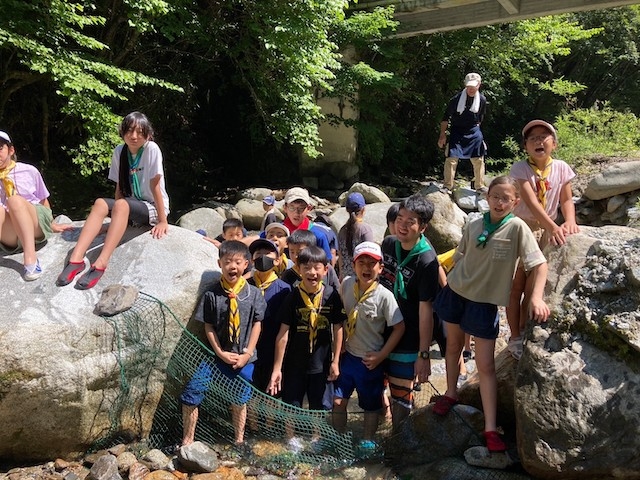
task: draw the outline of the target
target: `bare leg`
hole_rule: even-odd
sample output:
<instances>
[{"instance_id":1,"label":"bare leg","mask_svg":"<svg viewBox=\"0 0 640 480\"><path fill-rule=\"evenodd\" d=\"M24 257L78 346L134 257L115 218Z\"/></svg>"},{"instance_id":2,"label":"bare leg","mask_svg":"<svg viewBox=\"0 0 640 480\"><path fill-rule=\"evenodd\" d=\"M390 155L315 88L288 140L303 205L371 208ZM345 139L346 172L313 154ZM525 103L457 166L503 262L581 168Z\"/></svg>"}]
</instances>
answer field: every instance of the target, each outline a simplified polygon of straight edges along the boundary
<instances>
[{"instance_id":1,"label":"bare leg","mask_svg":"<svg viewBox=\"0 0 640 480\"><path fill-rule=\"evenodd\" d=\"M95 267L99 269L103 269L107 267L111 256L122 239L128 225L130 208L124 199L120 199L115 202L111 215L111 221L105 239L104 245L99 256L94 263Z\"/></svg>"},{"instance_id":2,"label":"bare leg","mask_svg":"<svg viewBox=\"0 0 640 480\"><path fill-rule=\"evenodd\" d=\"M198 407L196 406L184 405L183 403L182 408L183 434L182 444L183 446L191 444L195 441L195 431L198 419Z\"/></svg>"},{"instance_id":3,"label":"bare leg","mask_svg":"<svg viewBox=\"0 0 640 480\"><path fill-rule=\"evenodd\" d=\"M36 236L41 237L43 233L39 225L35 206L28 202L22 197L18 195L7 198L7 204L9 208L8 217L10 221L4 227L12 227L6 231L11 236L15 236L14 241L7 244L11 245L17 245L17 238L19 238L24 252L24 265L32 265L36 263L37 259L35 249L35 240Z\"/></svg>"},{"instance_id":4,"label":"bare leg","mask_svg":"<svg viewBox=\"0 0 640 480\"><path fill-rule=\"evenodd\" d=\"M396 434L399 430L401 425L406 419L410 414L410 409L405 406L400 404L397 402L393 402L391 406L392 420L392 431Z\"/></svg>"},{"instance_id":5,"label":"bare leg","mask_svg":"<svg viewBox=\"0 0 640 480\"><path fill-rule=\"evenodd\" d=\"M447 388L445 395L453 399L457 399L457 382L460 369L459 364L464 343L464 332L458 324L445 322L445 326L447 335L447 345L445 359L447 383Z\"/></svg>"},{"instance_id":6,"label":"bare leg","mask_svg":"<svg viewBox=\"0 0 640 480\"><path fill-rule=\"evenodd\" d=\"M234 405L230 405L232 420L235 436L235 444L238 445L244 443L244 434L247 416L247 405Z\"/></svg>"},{"instance_id":7,"label":"bare leg","mask_svg":"<svg viewBox=\"0 0 640 480\"><path fill-rule=\"evenodd\" d=\"M81 231L78 241L71 254L69 261L75 263L79 263L83 261L87 250L93 241L100 232L104 221L109 215L108 205L101 197L95 201L90 213Z\"/></svg>"},{"instance_id":8,"label":"bare leg","mask_svg":"<svg viewBox=\"0 0 640 480\"><path fill-rule=\"evenodd\" d=\"M373 440L378 427L378 423L379 411L366 411L364 414L364 431L363 436L364 440Z\"/></svg>"},{"instance_id":9,"label":"bare leg","mask_svg":"<svg viewBox=\"0 0 640 480\"><path fill-rule=\"evenodd\" d=\"M344 399L335 397L334 400L332 416L332 423L334 428L340 433L344 433L346 429L347 419L347 408L349 399Z\"/></svg>"},{"instance_id":10,"label":"bare leg","mask_svg":"<svg viewBox=\"0 0 640 480\"><path fill-rule=\"evenodd\" d=\"M497 427L497 382L494 357L495 340L476 338L476 364L478 369L481 397L485 422L485 431L495 431Z\"/></svg>"},{"instance_id":11,"label":"bare leg","mask_svg":"<svg viewBox=\"0 0 640 480\"><path fill-rule=\"evenodd\" d=\"M523 294L525 290L526 279L525 274L522 268L518 267L512 284L512 288L508 305L506 309L507 320L510 328L510 339L515 340L520 338L521 307Z\"/></svg>"}]
</instances>

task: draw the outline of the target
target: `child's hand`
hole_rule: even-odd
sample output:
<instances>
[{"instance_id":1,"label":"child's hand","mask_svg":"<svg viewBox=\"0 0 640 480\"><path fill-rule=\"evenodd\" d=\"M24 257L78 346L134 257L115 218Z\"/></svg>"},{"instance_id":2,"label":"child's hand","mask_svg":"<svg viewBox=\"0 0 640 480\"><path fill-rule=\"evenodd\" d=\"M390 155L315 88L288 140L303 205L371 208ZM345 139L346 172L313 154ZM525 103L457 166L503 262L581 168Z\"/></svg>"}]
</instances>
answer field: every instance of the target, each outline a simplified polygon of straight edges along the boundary
<instances>
[{"instance_id":1,"label":"child's hand","mask_svg":"<svg viewBox=\"0 0 640 480\"><path fill-rule=\"evenodd\" d=\"M336 380L339 376L339 362L337 361L333 361L330 366L330 369L329 374L327 379L328 381L332 381Z\"/></svg>"},{"instance_id":2,"label":"child's hand","mask_svg":"<svg viewBox=\"0 0 640 480\"><path fill-rule=\"evenodd\" d=\"M381 352L377 352L367 352L363 358L362 363L368 368L366 369L372 370L376 368L385 358L379 353Z\"/></svg>"},{"instance_id":3,"label":"child's hand","mask_svg":"<svg viewBox=\"0 0 640 480\"><path fill-rule=\"evenodd\" d=\"M282 373L280 370L274 370L272 373L271 379L267 388L267 392L271 395L276 395L281 391Z\"/></svg>"},{"instance_id":4,"label":"child's hand","mask_svg":"<svg viewBox=\"0 0 640 480\"><path fill-rule=\"evenodd\" d=\"M566 222L561 225L561 226L565 234L565 235L576 234L574 233L579 233L580 229L578 225L574 222Z\"/></svg>"},{"instance_id":5,"label":"child's hand","mask_svg":"<svg viewBox=\"0 0 640 480\"><path fill-rule=\"evenodd\" d=\"M235 365L233 367L233 369L241 369L247 364L251 357L248 353L245 353L238 355L237 358Z\"/></svg>"},{"instance_id":6,"label":"child's hand","mask_svg":"<svg viewBox=\"0 0 640 480\"><path fill-rule=\"evenodd\" d=\"M158 239L164 237L167 233L169 226L167 221L164 221L157 223L151 230L152 237Z\"/></svg>"},{"instance_id":7,"label":"child's hand","mask_svg":"<svg viewBox=\"0 0 640 480\"><path fill-rule=\"evenodd\" d=\"M231 352L230 352L225 351L220 354L220 358L227 364L233 366L235 366L238 360L238 354Z\"/></svg>"},{"instance_id":8,"label":"child's hand","mask_svg":"<svg viewBox=\"0 0 640 480\"><path fill-rule=\"evenodd\" d=\"M563 228L559 225L555 225L553 229L549 233L550 243L557 246L562 245L566 243L565 232Z\"/></svg>"},{"instance_id":9,"label":"child's hand","mask_svg":"<svg viewBox=\"0 0 640 480\"><path fill-rule=\"evenodd\" d=\"M429 377L431 374L431 370L430 359L425 359L418 357L414 364L414 374L416 379L418 383L422 383L427 382Z\"/></svg>"},{"instance_id":10,"label":"child's hand","mask_svg":"<svg viewBox=\"0 0 640 480\"><path fill-rule=\"evenodd\" d=\"M541 299L531 299L529 307L529 317L534 320L538 323L546 322L550 314L550 310L546 303Z\"/></svg>"},{"instance_id":11,"label":"child's hand","mask_svg":"<svg viewBox=\"0 0 640 480\"><path fill-rule=\"evenodd\" d=\"M68 230L76 228L71 223L61 224L53 222L52 224L51 222L51 229L53 233L61 233Z\"/></svg>"}]
</instances>

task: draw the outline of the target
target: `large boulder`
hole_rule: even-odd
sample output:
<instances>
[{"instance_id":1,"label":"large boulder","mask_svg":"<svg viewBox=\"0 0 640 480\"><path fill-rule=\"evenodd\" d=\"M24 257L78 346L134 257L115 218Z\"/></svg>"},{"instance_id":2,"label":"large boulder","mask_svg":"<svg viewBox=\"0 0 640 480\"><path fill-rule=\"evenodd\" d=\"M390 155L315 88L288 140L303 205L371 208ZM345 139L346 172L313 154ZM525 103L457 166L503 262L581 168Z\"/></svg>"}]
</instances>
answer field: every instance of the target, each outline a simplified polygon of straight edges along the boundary
<instances>
[{"instance_id":1,"label":"large boulder","mask_svg":"<svg viewBox=\"0 0 640 480\"><path fill-rule=\"evenodd\" d=\"M433 217L428 226L425 234L437 252L442 253L456 247L462 237L462 229L468 215L452 201L448 195L438 191L433 191L425 196L434 203L435 209Z\"/></svg>"},{"instance_id":2,"label":"large boulder","mask_svg":"<svg viewBox=\"0 0 640 480\"><path fill-rule=\"evenodd\" d=\"M632 161L613 164L607 167L599 174L594 177L588 185L583 195L592 200L598 200L630 192L634 190L640 189L640 161Z\"/></svg>"},{"instance_id":3,"label":"large boulder","mask_svg":"<svg viewBox=\"0 0 640 480\"><path fill-rule=\"evenodd\" d=\"M109 434L115 422L124 431L142 438L149 432L156 406L163 390L167 363L186 323L192 315L200 293L217 279L217 249L195 232L171 226L166 237L154 240L147 229L128 228L122 243L115 251L106 272L96 287L87 291L76 290L72 284L57 288L55 281L78 237L78 229L55 235L37 252L44 272L38 281L24 282L21 278L22 254L0 257L0 280L4 286L0 306L0 415L0 458L18 461L50 459L85 451L93 442ZM140 297L131 310L106 319L92 313L103 289L112 284L133 285L141 291ZM90 262L95 260L105 236L100 234L87 255ZM161 305L167 305L178 321Z\"/></svg>"},{"instance_id":4,"label":"large boulder","mask_svg":"<svg viewBox=\"0 0 640 480\"><path fill-rule=\"evenodd\" d=\"M211 208L198 208L181 216L176 223L179 226L188 230L196 231L199 230L204 230L209 237L214 238L222 232L222 226L227 217L224 217L217 211Z\"/></svg>"},{"instance_id":5,"label":"large boulder","mask_svg":"<svg viewBox=\"0 0 640 480\"><path fill-rule=\"evenodd\" d=\"M582 227L581 233L570 236L564 247L549 247L544 251L549 260L548 301L554 315L546 325L535 327L525 343L523 356L519 363L515 397L519 454L524 468L538 479L562 479L640 478L640 386L640 241L637 230L624 227Z\"/></svg>"},{"instance_id":6,"label":"large boulder","mask_svg":"<svg viewBox=\"0 0 640 480\"><path fill-rule=\"evenodd\" d=\"M350 187L348 191L342 193L339 197L339 204L343 207L349 194L357 192L362 194L367 204L378 203L386 203L390 202L389 197L381 190L379 188L362 183L357 182Z\"/></svg>"}]
</instances>

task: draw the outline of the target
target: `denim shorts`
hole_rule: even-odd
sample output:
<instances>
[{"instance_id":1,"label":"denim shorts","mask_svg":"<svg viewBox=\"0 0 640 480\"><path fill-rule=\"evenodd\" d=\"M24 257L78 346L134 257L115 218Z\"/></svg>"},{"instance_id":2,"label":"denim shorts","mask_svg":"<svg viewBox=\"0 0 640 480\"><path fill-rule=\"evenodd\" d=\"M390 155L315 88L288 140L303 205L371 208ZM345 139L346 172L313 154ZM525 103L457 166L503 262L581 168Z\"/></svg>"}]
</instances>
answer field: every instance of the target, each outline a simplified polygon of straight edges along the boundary
<instances>
[{"instance_id":1,"label":"denim shorts","mask_svg":"<svg viewBox=\"0 0 640 480\"><path fill-rule=\"evenodd\" d=\"M450 289L447 284L438 294L434 303L434 310L442 320L449 323L458 324L464 332L477 337L487 339L496 339L499 332L499 319L497 306L493 304L476 302L466 299Z\"/></svg>"},{"instance_id":2,"label":"denim shorts","mask_svg":"<svg viewBox=\"0 0 640 480\"><path fill-rule=\"evenodd\" d=\"M251 386L241 380L239 377L251 383L254 367L254 363L249 363L239 370L235 370L229 365L223 362L211 362L206 360L201 362L180 396L181 403L191 406L199 406L203 401L207 392L211 387L213 383L223 383L221 390L226 400L235 405L243 405L247 403L251 397L252 391Z\"/></svg>"}]
</instances>

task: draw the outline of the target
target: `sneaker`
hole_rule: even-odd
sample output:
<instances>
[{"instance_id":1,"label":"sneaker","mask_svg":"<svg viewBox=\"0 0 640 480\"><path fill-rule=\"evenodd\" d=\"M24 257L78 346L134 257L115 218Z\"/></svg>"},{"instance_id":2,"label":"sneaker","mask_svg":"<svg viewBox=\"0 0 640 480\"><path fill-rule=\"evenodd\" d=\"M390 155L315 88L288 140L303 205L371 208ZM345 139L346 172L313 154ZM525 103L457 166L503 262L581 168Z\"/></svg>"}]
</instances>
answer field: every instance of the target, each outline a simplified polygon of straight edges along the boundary
<instances>
[{"instance_id":1,"label":"sneaker","mask_svg":"<svg viewBox=\"0 0 640 480\"><path fill-rule=\"evenodd\" d=\"M508 350L514 359L518 360L522 357L523 351L523 341L521 337L514 339L510 339L507 346Z\"/></svg>"},{"instance_id":2,"label":"sneaker","mask_svg":"<svg viewBox=\"0 0 640 480\"><path fill-rule=\"evenodd\" d=\"M356 447L355 453L357 458L362 459L366 459L371 457L381 451L380 446L375 442L371 440L361 440Z\"/></svg>"},{"instance_id":3,"label":"sneaker","mask_svg":"<svg viewBox=\"0 0 640 480\"><path fill-rule=\"evenodd\" d=\"M483 434L485 438L487 449L491 452L503 452L507 450L506 445L499 435L497 431L485 431Z\"/></svg>"},{"instance_id":4,"label":"sneaker","mask_svg":"<svg viewBox=\"0 0 640 480\"><path fill-rule=\"evenodd\" d=\"M84 274L80 277L76 283L75 288L81 290L86 290L94 287L98 282L104 273L106 269L99 269L92 265L90 269Z\"/></svg>"},{"instance_id":5,"label":"sneaker","mask_svg":"<svg viewBox=\"0 0 640 480\"><path fill-rule=\"evenodd\" d=\"M85 264L84 260L81 262L69 262L65 267L58 277L56 281L56 286L65 286L72 282L78 274L82 272L85 268Z\"/></svg>"},{"instance_id":6,"label":"sneaker","mask_svg":"<svg viewBox=\"0 0 640 480\"><path fill-rule=\"evenodd\" d=\"M476 193L479 195L486 195L488 192L488 187L484 186L477 189L476 188Z\"/></svg>"},{"instance_id":7,"label":"sneaker","mask_svg":"<svg viewBox=\"0 0 640 480\"><path fill-rule=\"evenodd\" d=\"M38 279L42 274L42 269L39 262L39 259L37 259L36 264L28 265L24 265L24 269L23 278L26 281L33 281Z\"/></svg>"},{"instance_id":8,"label":"sneaker","mask_svg":"<svg viewBox=\"0 0 640 480\"><path fill-rule=\"evenodd\" d=\"M435 415L444 416L448 414L452 407L458 403L458 399L454 399L445 395L441 395L436 399L432 410Z\"/></svg>"}]
</instances>

